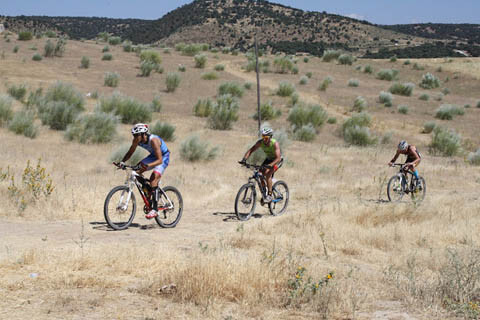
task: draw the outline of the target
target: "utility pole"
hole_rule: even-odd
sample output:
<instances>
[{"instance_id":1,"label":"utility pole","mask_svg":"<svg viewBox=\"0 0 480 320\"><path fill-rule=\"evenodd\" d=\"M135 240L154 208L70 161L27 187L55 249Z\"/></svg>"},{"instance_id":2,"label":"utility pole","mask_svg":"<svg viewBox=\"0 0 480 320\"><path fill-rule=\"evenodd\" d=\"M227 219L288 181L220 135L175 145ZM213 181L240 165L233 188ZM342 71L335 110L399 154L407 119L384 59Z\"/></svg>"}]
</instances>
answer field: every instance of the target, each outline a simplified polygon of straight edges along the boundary
<instances>
[{"instance_id":1,"label":"utility pole","mask_svg":"<svg viewBox=\"0 0 480 320\"><path fill-rule=\"evenodd\" d=\"M256 69L257 89L257 104L258 124L258 135L260 135L261 122L260 103L260 83L259 72L258 53L258 49L257 36L255 33L255 45L256 65Z\"/></svg>"}]
</instances>

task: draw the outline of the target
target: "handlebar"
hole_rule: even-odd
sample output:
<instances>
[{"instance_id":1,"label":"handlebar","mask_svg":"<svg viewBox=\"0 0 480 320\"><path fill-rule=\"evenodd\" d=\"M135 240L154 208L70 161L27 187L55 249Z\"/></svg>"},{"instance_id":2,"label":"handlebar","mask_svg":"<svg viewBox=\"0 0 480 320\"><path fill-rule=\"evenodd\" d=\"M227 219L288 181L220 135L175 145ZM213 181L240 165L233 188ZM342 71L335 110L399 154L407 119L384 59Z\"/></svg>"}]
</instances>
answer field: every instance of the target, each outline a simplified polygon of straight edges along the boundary
<instances>
[{"instance_id":1,"label":"handlebar","mask_svg":"<svg viewBox=\"0 0 480 320\"><path fill-rule=\"evenodd\" d=\"M140 169L141 168L140 165L131 166L129 165L119 163L113 162L113 164L118 168L116 169L123 170L130 169L134 171L136 171Z\"/></svg>"},{"instance_id":2,"label":"handlebar","mask_svg":"<svg viewBox=\"0 0 480 320\"><path fill-rule=\"evenodd\" d=\"M251 168L255 169L260 170L263 168L271 169L273 168L272 166L262 165L249 164L245 162L239 161L239 164L249 169Z\"/></svg>"}]
</instances>

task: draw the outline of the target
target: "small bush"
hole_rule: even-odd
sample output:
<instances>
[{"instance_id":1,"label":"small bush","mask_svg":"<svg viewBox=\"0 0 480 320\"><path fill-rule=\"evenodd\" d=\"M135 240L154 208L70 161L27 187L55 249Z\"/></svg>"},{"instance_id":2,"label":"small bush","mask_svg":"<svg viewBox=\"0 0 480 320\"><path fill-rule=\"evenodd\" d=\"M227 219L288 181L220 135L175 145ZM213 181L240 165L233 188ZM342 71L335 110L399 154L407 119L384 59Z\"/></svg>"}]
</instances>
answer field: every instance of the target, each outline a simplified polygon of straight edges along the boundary
<instances>
[{"instance_id":1,"label":"small bush","mask_svg":"<svg viewBox=\"0 0 480 320\"><path fill-rule=\"evenodd\" d=\"M453 105L443 104L445 105L442 105L436 110L435 117L442 120L452 120L454 116L459 115L463 115L464 113L464 109L460 107Z\"/></svg>"},{"instance_id":2,"label":"small bush","mask_svg":"<svg viewBox=\"0 0 480 320\"><path fill-rule=\"evenodd\" d=\"M247 90L251 90L251 89L253 85L253 83L251 82L245 82L244 84L244 88Z\"/></svg>"},{"instance_id":3,"label":"small bush","mask_svg":"<svg viewBox=\"0 0 480 320\"><path fill-rule=\"evenodd\" d=\"M260 113L261 119L262 121L274 119L280 116L281 115L281 111L277 109L274 108L271 101L270 101L266 103L265 103L260 106ZM258 114L254 112L253 119L258 120Z\"/></svg>"},{"instance_id":4,"label":"small bush","mask_svg":"<svg viewBox=\"0 0 480 320\"><path fill-rule=\"evenodd\" d=\"M294 64L292 60L288 57L284 56L286 57L276 57L273 64L274 66L275 72L278 73L284 74L292 71Z\"/></svg>"},{"instance_id":5,"label":"small bush","mask_svg":"<svg viewBox=\"0 0 480 320\"><path fill-rule=\"evenodd\" d=\"M409 109L410 108L406 105L399 105L398 108L398 112L401 114L407 114Z\"/></svg>"},{"instance_id":6,"label":"small bush","mask_svg":"<svg viewBox=\"0 0 480 320\"><path fill-rule=\"evenodd\" d=\"M222 53L225 54L229 54L231 50L231 48L229 47L226 47L222 48Z\"/></svg>"},{"instance_id":7,"label":"small bush","mask_svg":"<svg viewBox=\"0 0 480 320\"><path fill-rule=\"evenodd\" d=\"M377 74L377 78L381 80L391 81L395 79L396 78L398 74L398 70L392 69L381 69Z\"/></svg>"},{"instance_id":8,"label":"small bush","mask_svg":"<svg viewBox=\"0 0 480 320\"><path fill-rule=\"evenodd\" d=\"M467 109L471 108L471 105L470 104L466 104L465 103L464 108Z\"/></svg>"},{"instance_id":9,"label":"small bush","mask_svg":"<svg viewBox=\"0 0 480 320\"><path fill-rule=\"evenodd\" d=\"M377 138L373 136L370 132L368 127L353 126L351 127L346 128L344 134L344 140L348 143L353 145L362 146L367 146L372 145L377 143Z\"/></svg>"},{"instance_id":10,"label":"small bush","mask_svg":"<svg viewBox=\"0 0 480 320\"><path fill-rule=\"evenodd\" d=\"M102 57L102 60L105 61L111 61L113 59L113 55L109 53L105 53Z\"/></svg>"},{"instance_id":11,"label":"small bush","mask_svg":"<svg viewBox=\"0 0 480 320\"><path fill-rule=\"evenodd\" d=\"M18 40L23 41L25 41L32 40L33 36L32 32L30 31L20 31L18 35Z\"/></svg>"},{"instance_id":12,"label":"small bush","mask_svg":"<svg viewBox=\"0 0 480 320\"><path fill-rule=\"evenodd\" d=\"M179 73L171 72L167 74L166 81L167 92L173 92L179 87L181 80Z\"/></svg>"},{"instance_id":13,"label":"small bush","mask_svg":"<svg viewBox=\"0 0 480 320\"><path fill-rule=\"evenodd\" d=\"M426 69L424 67L419 65L418 63L414 63L412 68L415 70L422 70Z\"/></svg>"},{"instance_id":14,"label":"small bush","mask_svg":"<svg viewBox=\"0 0 480 320\"><path fill-rule=\"evenodd\" d=\"M84 144L89 143L106 143L112 141L116 134L116 129L118 120L117 117L109 113L100 112L96 112L91 114L86 114L79 117L71 124L67 128L65 135L65 138L71 141L74 140Z\"/></svg>"},{"instance_id":15,"label":"small bush","mask_svg":"<svg viewBox=\"0 0 480 320\"><path fill-rule=\"evenodd\" d=\"M110 155L109 160L111 162L120 162L129 149L131 145L132 144L124 144L118 148ZM133 154L130 158L126 163L129 165L135 165L139 163L144 157L145 155L145 151L141 148L136 148L135 152Z\"/></svg>"},{"instance_id":16,"label":"small bush","mask_svg":"<svg viewBox=\"0 0 480 320\"><path fill-rule=\"evenodd\" d=\"M49 38L56 38L57 36L56 32L52 30L48 30L45 32L45 36Z\"/></svg>"},{"instance_id":17,"label":"small bush","mask_svg":"<svg viewBox=\"0 0 480 320\"><path fill-rule=\"evenodd\" d=\"M373 72L373 67L372 69L371 65L367 65L363 68L363 72L368 74L372 74Z\"/></svg>"},{"instance_id":18,"label":"small bush","mask_svg":"<svg viewBox=\"0 0 480 320\"><path fill-rule=\"evenodd\" d=\"M476 105L476 108L480 108L480 100L479 100Z\"/></svg>"},{"instance_id":19,"label":"small bush","mask_svg":"<svg viewBox=\"0 0 480 320\"><path fill-rule=\"evenodd\" d=\"M66 47L66 40L62 38L61 38L57 40L54 51L54 56L58 57L62 57L65 51Z\"/></svg>"},{"instance_id":20,"label":"small bush","mask_svg":"<svg viewBox=\"0 0 480 320\"><path fill-rule=\"evenodd\" d=\"M126 52L131 52L132 50L132 42L128 40L126 40L122 43L123 51Z\"/></svg>"},{"instance_id":21,"label":"small bush","mask_svg":"<svg viewBox=\"0 0 480 320\"><path fill-rule=\"evenodd\" d=\"M235 123L238 119L238 112L239 106L234 96L230 94L225 94L219 96L216 103L213 108L211 113L209 117L208 124L211 129L218 130L230 130L234 121Z\"/></svg>"},{"instance_id":22,"label":"small bush","mask_svg":"<svg viewBox=\"0 0 480 320\"><path fill-rule=\"evenodd\" d=\"M441 66L439 66L436 70L436 72L440 72L440 74L443 70Z\"/></svg>"},{"instance_id":23,"label":"small bush","mask_svg":"<svg viewBox=\"0 0 480 320\"><path fill-rule=\"evenodd\" d=\"M322 82L319 87L318 90L322 91L326 91L328 87L333 81L331 77L329 76L327 76Z\"/></svg>"},{"instance_id":24,"label":"small bush","mask_svg":"<svg viewBox=\"0 0 480 320\"><path fill-rule=\"evenodd\" d=\"M328 117L327 112L319 105L312 105L304 106L306 105L296 104L290 111L287 119L290 123L295 131L301 128L306 125L311 124L317 131L325 123Z\"/></svg>"},{"instance_id":25,"label":"small bush","mask_svg":"<svg viewBox=\"0 0 480 320\"><path fill-rule=\"evenodd\" d=\"M389 92L381 91L379 97L379 102L385 105L385 107L390 107L393 105L392 100L393 102L393 97L391 93Z\"/></svg>"},{"instance_id":26,"label":"small bush","mask_svg":"<svg viewBox=\"0 0 480 320\"><path fill-rule=\"evenodd\" d=\"M16 45L13 50L14 53L18 53L19 49L19 47L20 46Z\"/></svg>"},{"instance_id":27,"label":"small bush","mask_svg":"<svg viewBox=\"0 0 480 320\"><path fill-rule=\"evenodd\" d=\"M179 51L179 52L183 51L186 46L186 44L184 43L179 43L175 45L175 51Z\"/></svg>"},{"instance_id":28,"label":"small bush","mask_svg":"<svg viewBox=\"0 0 480 320\"><path fill-rule=\"evenodd\" d=\"M182 51L182 55L191 56L193 56L192 57L196 55L201 51L202 47L201 45L197 44L189 44L184 47Z\"/></svg>"},{"instance_id":29,"label":"small bush","mask_svg":"<svg viewBox=\"0 0 480 320\"><path fill-rule=\"evenodd\" d=\"M431 89L438 88L440 85L439 79L434 76L433 74L429 73L425 74L424 74L421 81L420 86L421 87L425 89Z\"/></svg>"},{"instance_id":30,"label":"small bush","mask_svg":"<svg viewBox=\"0 0 480 320\"><path fill-rule=\"evenodd\" d=\"M409 60L405 60L403 64L406 65L410 65L411 63L411 61Z\"/></svg>"},{"instance_id":31,"label":"small bush","mask_svg":"<svg viewBox=\"0 0 480 320\"><path fill-rule=\"evenodd\" d=\"M412 95L415 84L411 83L395 83L389 88L389 92L390 92L393 94L405 96L410 96Z\"/></svg>"},{"instance_id":32,"label":"small bush","mask_svg":"<svg viewBox=\"0 0 480 320\"><path fill-rule=\"evenodd\" d=\"M0 95L0 126L4 126L11 120L13 116L12 103L12 99L8 96L4 95Z\"/></svg>"},{"instance_id":33,"label":"small bush","mask_svg":"<svg viewBox=\"0 0 480 320\"><path fill-rule=\"evenodd\" d=\"M296 74L295 75L299 73L299 68L297 66L293 66L292 70L292 74Z\"/></svg>"},{"instance_id":34,"label":"small bush","mask_svg":"<svg viewBox=\"0 0 480 320\"><path fill-rule=\"evenodd\" d=\"M335 117L330 117L327 119L327 123L330 124L336 124L337 122L337 118Z\"/></svg>"},{"instance_id":35,"label":"small bush","mask_svg":"<svg viewBox=\"0 0 480 320\"><path fill-rule=\"evenodd\" d=\"M222 64L217 64L214 68L215 71L223 71L225 70L225 66Z\"/></svg>"},{"instance_id":36,"label":"small bush","mask_svg":"<svg viewBox=\"0 0 480 320\"><path fill-rule=\"evenodd\" d=\"M157 121L151 128L151 132L156 135L160 137L165 141L175 141L175 136L174 134L176 127L165 122L163 122Z\"/></svg>"},{"instance_id":37,"label":"small bush","mask_svg":"<svg viewBox=\"0 0 480 320\"><path fill-rule=\"evenodd\" d=\"M358 87L359 85L359 80L357 79L350 79L348 82L348 86L351 87Z\"/></svg>"},{"instance_id":38,"label":"small bush","mask_svg":"<svg viewBox=\"0 0 480 320\"><path fill-rule=\"evenodd\" d=\"M90 65L90 59L88 57L84 56L83 56L81 60L81 68L88 69Z\"/></svg>"},{"instance_id":39,"label":"small bush","mask_svg":"<svg viewBox=\"0 0 480 320\"><path fill-rule=\"evenodd\" d=\"M339 64L344 65L352 65L355 60L355 59L352 55L348 54L343 54L339 56L338 59Z\"/></svg>"},{"instance_id":40,"label":"small bush","mask_svg":"<svg viewBox=\"0 0 480 320\"><path fill-rule=\"evenodd\" d=\"M138 101L133 98L124 96L118 93L114 93L111 97L101 99L96 108L98 110L107 113L112 113L119 117L122 123L126 124L145 123L151 121L152 117L152 110L151 106L142 103Z\"/></svg>"},{"instance_id":41,"label":"small bush","mask_svg":"<svg viewBox=\"0 0 480 320\"><path fill-rule=\"evenodd\" d=\"M51 101L43 104L39 109L39 115L43 125L48 125L51 129L58 130L65 130L69 124L73 122L80 112L77 108L70 104L66 101Z\"/></svg>"},{"instance_id":42,"label":"small bush","mask_svg":"<svg viewBox=\"0 0 480 320\"><path fill-rule=\"evenodd\" d=\"M437 101L442 101L444 97L443 93L439 93L433 98Z\"/></svg>"},{"instance_id":43,"label":"small bush","mask_svg":"<svg viewBox=\"0 0 480 320\"><path fill-rule=\"evenodd\" d=\"M313 74L312 72L307 72L306 74L306 78L307 76L310 80L312 78Z\"/></svg>"},{"instance_id":44,"label":"small bush","mask_svg":"<svg viewBox=\"0 0 480 320\"><path fill-rule=\"evenodd\" d=\"M118 45L122 42L120 37L116 36L113 36L108 38L108 43L111 45Z\"/></svg>"},{"instance_id":45,"label":"small bush","mask_svg":"<svg viewBox=\"0 0 480 320\"><path fill-rule=\"evenodd\" d=\"M479 149L475 152L470 152L467 158L468 162L473 165L480 166L480 149Z\"/></svg>"},{"instance_id":46,"label":"small bush","mask_svg":"<svg viewBox=\"0 0 480 320\"><path fill-rule=\"evenodd\" d=\"M42 97L42 93L43 89L42 88L38 88L35 92L30 92L25 105L26 105L27 109L28 109L31 107L38 105L40 102Z\"/></svg>"},{"instance_id":47,"label":"small bush","mask_svg":"<svg viewBox=\"0 0 480 320\"><path fill-rule=\"evenodd\" d=\"M294 140L308 142L310 142L314 140L316 136L316 131L314 127L310 124L306 124L308 125L304 125L296 130L295 131L293 136Z\"/></svg>"},{"instance_id":48,"label":"small bush","mask_svg":"<svg viewBox=\"0 0 480 320\"><path fill-rule=\"evenodd\" d=\"M182 142L180 150L180 154L182 158L187 161L193 162L198 161L208 161L212 160L216 158L218 154L219 148L217 147L210 148L209 143L204 139L200 139L197 135L192 135Z\"/></svg>"},{"instance_id":49,"label":"small bush","mask_svg":"<svg viewBox=\"0 0 480 320\"><path fill-rule=\"evenodd\" d=\"M107 45L103 47L102 52L103 53L109 52L110 51L110 47Z\"/></svg>"},{"instance_id":50,"label":"small bush","mask_svg":"<svg viewBox=\"0 0 480 320\"><path fill-rule=\"evenodd\" d=\"M149 61L142 61L140 65L141 76L144 77L149 77L152 71L156 69L157 68L157 64L153 62Z\"/></svg>"},{"instance_id":51,"label":"small bush","mask_svg":"<svg viewBox=\"0 0 480 320\"><path fill-rule=\"evenodd\" d=\"M443 90L442 88L442 92L444 95L448 95L450 92L450 90L448 88L444 88Z\"/></svg>"},{"instance_id":52,"label":"small bush","mask_svg":"<svg viewBox=\"0 0 480 320\"><path fill-rule=\"evenodd\" d=\"M40 61L44 58L38 53L36 53L32 56L32 60L35 61Z\"/></svg>"},{"instance_id":53,"label":"small bush","mask_svg":"<svg viewBox=\"0 0 480 320\"><path fill-rule=\"evenodd\" d=\"M385 132L381 138L381 139L380 143L384 145L390 144L392 140L393 134L392 132L387 132L386 133Z\"/></svg>"},{"instance_id":54,"label":"small bush","mask_svg":"<svg viewBox=\"0 0 480 320\"><path fill-rule=\"evenodd\" d=\"M330 62L331 61L339 58L341 54L341 52L337 50L325 50L322 57L322 61L326 62Z\"/></svg>"},{"instance_id":55,"label":"small bush","mask_svg":"<svg viewBox=\"0 0 480 320\"><path fill-rule=\"evenodd\" d=\"M441 126L437 126L433 131L432 140L431 144L429 146L430 152L435 155L450 156L454 156L460 151L461 147L461 136L457 134L454 130L449 130Z\"/></svg>"},{"instance_id":56,"label":"small bush","mask_svg":"<svg viewBox=\"0 0 480 320\"><path fill-rule=\"evenodd\" d=\"M430 98L428 94L424 94L420 95L419 99L424 101L428 101L429 99Z\"/></svg>"},{"instance_id":57,"label":"small bush","mask_svg":"<svg viewBox=\"0 0 480 320\"><path fill-rule=\"evenodd\" d=\"M157 96L155 96L152 101L151 105L150 105L153 112L157 112L157 113L161 112L162 108L162 104L159 97Z\"/></svg>"},{"instance_id":58,"label":"small bush","mask_svg":"<svg viewBox=\"0 0 480 320\"><path fill-rule=\"evenodd\" d=\"M202 74L201 78L205 80L214 80L218 79L218 74L216 72L210 71L212 72L207 72Z\"/></svg>"},{"instance_id":59,"label":"small bush","mask_svg":"<svg viewBox=\"0 0 480 320\"><path fill-rule=\"evenodd\" d=\"M354 126L361 127L369 127L371 124L371 118L369 114L365 112L355 114L344 122L342 126L342 133L345 134L346 130L350 127L356 127Z\"/></svg>"},{"instance_id":60,"label":"small bush","mask_svg":"<svg viewBox=\"0 0 480 320\"><path fill-rule=\"evenodd\" d=\"M218 94L219 96L229 94L235 97L241 98L242 97L244 92L242 87L239 83L235 82L226 82L222 84L221 84L218 89Z\"/></svg>"},{"instance_id":61,"label":"small bush","mask_svg":"<svg viewBox=\"0 0 480 320\"><path fill-rule=\"evenodd\" d=\"M302 85L306 85L308 82L309 78L306 76L302 76L300 79L299 84Z\"/></svg>"},{"instance_id":62,"label":"small bush","mask_svg":"<svg viewBox=\"0 0 480 320\"><path fill-rule=\"evenodd\" d=\"M425 122L423 126L423 129L422 133L428 134L432 132L435 128L437 126L435 122L433 121L427 121L429 122Z\"/></svg>"},{"instance_id":63,"label":"small bush","mask_svg":"<svg viewBox=\"0 0 480 320\"><path fill-rule=\"evenodd\" d=\"M279 83L279 86L276 92L277 95L283 97L287 97L292 95L296 90L294 85L286 81L283 81Z\"/></svg>"},{"instance_id":64,"label":"small bush","mask_svg":"<svg viewBox=\"0 0 480 320\"><path fill-rule=\"evenodd\" d=\"M170 49L168 48L164 48L163 53L166 54L170 54Z\"/></svg>"},{"instance_id":65,"label":"small bush","mask_svg":"<svg viewBox=\"0 0 480 320\"><path fill-rule=\"evenodd\" d=\"M308 57L304 57L303 59L304 63L308 63L309 62L309 58Z\"/></svg>"},{"instance_id":66,"label":"small bush","mask_svg":"<svg viewBox=\"0 0 480 320\"><path fill-rule=\"evenodd\" d=\"M352 111L359 112L361 112L365 110L368 106L366 99L360 96L358 96L354 101Z\"/></svg>"},{"instance_id":67,"label":"small bush","mask_svg":"<svg viewBox=\"0 0 480 320\"><path fill-rule=\"evenodd\" d=\"M118 73L112 72L106 72L104 76L104 85L110 87L117 87L119 82L119 77Z\"/></svg>"},{"instance_id":68,"label":"small bush","mask_svg":"<svg viewBox=\"0 0 480 320\"><path fill-rule=\"evenodd\" d=\"M204 100L200 99L199 99L195 105L193 109L193 112L195 116L200 117L206 117L210 116L211 113L214 105L212 101L208 98Z\"/></svg>"},{"instance_id":69,"label":"small bush","mask_svg":"<svg viewBox=\"0 0 480 320\"><path fill-rule=\"evenodd\" d=\"M207 60L207 56L204 54L198 54L194 56L195 66L195 68L205 68Z\"/></svg>"},{"instance_id":70,"label":"small bush","mask_svg":"<svg viewBox=\"0 0 480 320\"><path fill-rule=\"evenodd\" d=\"M18 86L14 85L8 87L7 92L9 95L19 101L22 101L24 98L27 92L27 89L25 85L23 84Z\"/></svg>"},{"instance_id":71,"label":"small bush","mask_svg":"<svg viewBox=\"0 0 480 320\"><path fill-rule=\"evenodd\" d=\"M397 60L397 56L395 55L390 58L390 62L396 62Z\"/></svg>"},{"instance_id":72,"label":"small bush","mask_svg":"<svg viewBox=\"0 0 480 320\"><path fill-rule=\"evenodd\" d=\"M186 72L186 67L185 66L180 64L178 67L178 71L181 72Z\"/></svg>"}]
</instances>

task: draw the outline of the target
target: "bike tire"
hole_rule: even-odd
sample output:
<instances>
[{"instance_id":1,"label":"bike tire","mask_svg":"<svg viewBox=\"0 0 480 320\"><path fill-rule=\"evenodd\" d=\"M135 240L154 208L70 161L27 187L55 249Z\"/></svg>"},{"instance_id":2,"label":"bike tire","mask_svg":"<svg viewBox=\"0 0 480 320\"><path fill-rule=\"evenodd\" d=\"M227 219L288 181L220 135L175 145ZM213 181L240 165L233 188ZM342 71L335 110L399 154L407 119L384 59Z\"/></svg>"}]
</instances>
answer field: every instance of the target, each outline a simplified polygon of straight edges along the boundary
<instances>
[{"instance_id":1,"label":"bike tire","mask_svg":"<svg viewBox=\"0 0 480 320\"><path fill-rule=\"evenodd\" d=\"M388 183L387 188L387 194L389 201L394 202L399 202L403 197L405 193L402 186L402 180L401 176L397 175L391 177Z\"/></svg>"},{"instance_id":2,"label":"bike tire","mask_svg":"<svg viewBox=\"0 0 480 320\"><path fill-rule=\"evenodd\" d=\"M167 196L173 204L173 208L158 211L158 215L155 219L159 226L163 228L172 228L176 226L180 220L183 212L183 199L180 192L174 186L168 186L163 189L164 193L160 194L160 198L158 202L159 210L161 205L169 203L166 197Z\"/></svg>"},{"instance_id":3,"label":"bike tire","mask_svg":"<svg viewBox=\"0 0 480 320\"><path fill-rule=\"evenodd\" d=\"M272 187L272 193L273 201L269 203L269 210L272 215L277 216L283 214L287 208L289 201L289 190L287 184L281 180L274 183Z\"/></svg>"},{"instance_id":4,"label":"bike tire","mask_svg":"<svg viewBox=\"0 0 480 320\"><path fill-rule=\"evenodd\" d=\"M104 216L107 223L112 229L117 230L123 230L128 228L133 221L136 211L136 201L134 193L132 191L130 201L127 208L123 208L119 209L120 205L120 201L124 200L123 198L130 190L128 186L117 186L112 189L108 194L105 200L104 207ZM114 196L120 196L119 202L115 203ZM131 210L127 209L131 206ZM108 209L115 209L112 211Z\"/></svg>"},{"instance_id":5,"label":"bike tire","mask_svg":"<svg viewBox=\"0 0 480 320\"><path fill-rule=\"evenodd\" d=\"M418 203L424 200L426 193L426 183L423 177L420 176L417 183L418 183L419 181L419 185L417 184L417 189L413 192L411 193L411 197L414 202Z\"/></svg>"},{"instance_id":6,"label":"bike tire","mask_svg":"<svg viewBox=\"0 0 480 320\"><path fill-rule=\"evenodd\" d=\"M236 196L235 203L235 212L239 220L244 221L248 220L254 213L256 205L256 194L255 185L251 183L247 183L240 188Z\"/></svg>"}]
</instances>

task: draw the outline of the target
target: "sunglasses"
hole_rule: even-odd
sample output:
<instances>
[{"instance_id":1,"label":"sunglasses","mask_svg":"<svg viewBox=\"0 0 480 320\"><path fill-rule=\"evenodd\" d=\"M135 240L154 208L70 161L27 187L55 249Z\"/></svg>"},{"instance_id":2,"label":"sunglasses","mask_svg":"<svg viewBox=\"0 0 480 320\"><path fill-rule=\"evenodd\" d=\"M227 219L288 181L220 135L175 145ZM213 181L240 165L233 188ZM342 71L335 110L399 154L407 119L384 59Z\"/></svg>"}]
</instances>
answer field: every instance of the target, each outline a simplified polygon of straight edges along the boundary
<instances>
[{"instance_id":1,"label":"sunglasses","mask_svg":"<svg viewBox=\"0 0 480 320\"><path fill-rule=\"evenodd\" d=\"M268 135L262 135L262 137L263 139L270 138L272 137Z\"/></svg>"}]
</instances>

